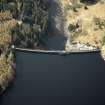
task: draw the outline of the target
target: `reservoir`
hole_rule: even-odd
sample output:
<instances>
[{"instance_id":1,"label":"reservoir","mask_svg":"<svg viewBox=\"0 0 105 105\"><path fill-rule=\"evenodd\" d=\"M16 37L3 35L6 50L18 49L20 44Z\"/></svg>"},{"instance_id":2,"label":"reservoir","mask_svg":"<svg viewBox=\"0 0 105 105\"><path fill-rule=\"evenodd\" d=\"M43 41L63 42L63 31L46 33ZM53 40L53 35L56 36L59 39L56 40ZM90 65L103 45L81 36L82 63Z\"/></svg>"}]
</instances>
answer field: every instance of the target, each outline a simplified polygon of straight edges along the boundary
<instances>
[{"instance_id":1,"label":"reservoir","mask_svg":"<svg viewBox=\"0 0 105 105\"><path fill-rule=\"evenodd\" d=\"M0 105L105 105L105 63L100 54L100 51L80 52L71 52L69 53L57 51L30 51L17 49L15 52L16 56L16 66L17 64L16 71L16 78L12 87L11 87L1 96L0 101Z\"/></svg>"}]
</instances>

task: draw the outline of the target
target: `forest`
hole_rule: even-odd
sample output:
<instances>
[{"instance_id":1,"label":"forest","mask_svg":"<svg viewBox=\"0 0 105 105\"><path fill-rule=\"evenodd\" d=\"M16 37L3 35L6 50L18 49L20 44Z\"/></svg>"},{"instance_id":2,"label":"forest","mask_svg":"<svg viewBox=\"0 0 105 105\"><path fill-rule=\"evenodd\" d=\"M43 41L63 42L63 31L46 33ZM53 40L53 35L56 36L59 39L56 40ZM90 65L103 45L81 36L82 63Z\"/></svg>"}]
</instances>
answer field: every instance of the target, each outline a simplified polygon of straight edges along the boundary
<instances>
[{"instance_id":1,"label":"forest","mask_svg":"<svg viewBox=\"0 0 105 105\"><path fill-rule=\"evenodd\" d=\"M8 86L11 81L15 78L15 70L16 66L13 51L11 47L11 45L15 45L16 47L27 48L42 48L43 45L44 47L45 39L46 41L48 22L48 6L46 2L42 0L0 0L0 90L5 90Z\"/></svg>"}]
</instances>

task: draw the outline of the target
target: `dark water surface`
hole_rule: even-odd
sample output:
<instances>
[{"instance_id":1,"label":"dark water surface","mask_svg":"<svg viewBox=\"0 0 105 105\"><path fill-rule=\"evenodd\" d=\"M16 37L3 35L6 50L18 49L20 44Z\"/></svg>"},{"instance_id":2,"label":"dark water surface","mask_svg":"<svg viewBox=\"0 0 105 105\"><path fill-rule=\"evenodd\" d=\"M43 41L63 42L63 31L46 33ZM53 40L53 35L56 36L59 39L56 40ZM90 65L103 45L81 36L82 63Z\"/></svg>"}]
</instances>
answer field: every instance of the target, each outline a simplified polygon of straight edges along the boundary
<instances>
[{"instance_id":1,"label":"dark water surface","mask_svg":"<svg viewBox=\"0 0 105 105\"><path fill-rule=\"evenodd\" d=\"M105 105L105 63L102 59L99 53L100 52L88 53L83 53L63 55L47 53L37 53L21 52L17 51L16 54L16 58L17 68L16 73L17 71L17 76L13 86L0 98L0 105Z\"/></svg>"}]
</instances>

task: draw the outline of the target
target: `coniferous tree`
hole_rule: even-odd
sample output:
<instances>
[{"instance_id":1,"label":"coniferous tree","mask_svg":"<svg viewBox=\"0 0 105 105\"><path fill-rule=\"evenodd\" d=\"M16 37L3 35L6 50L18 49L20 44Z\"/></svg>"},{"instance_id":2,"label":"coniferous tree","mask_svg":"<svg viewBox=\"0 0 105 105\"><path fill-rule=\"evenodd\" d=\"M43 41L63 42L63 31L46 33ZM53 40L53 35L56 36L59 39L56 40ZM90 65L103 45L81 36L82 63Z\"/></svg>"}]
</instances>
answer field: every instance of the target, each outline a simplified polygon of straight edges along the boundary
<instances>
[{"instance_id":1,"label":"coniferous tree","mask_svg":"<svg viewBox=\"0 0 105 105\"><path fill-rule=\"evenodd\" d=\"M1 11L5 10L5 5L7 2L7 0L0 0L0 10L3 10Z\"/></svg>"},{"instance_id":2,"label":"coniferous tree","mask_svg":"<svg viewBox=\"0 0 105 105\"><path fill-rule=\"evenodd\" d=\"M45 38L47 33L48 19L48 10L43 1L44 0L20 0L22 1L17 0L17 2L16 3L18 12L16 13L19 13L19 20L23 21L22 22L22 26L18 25L12 30L13 38L13 43L17 46L19 47L34 48L41 43L43 43L43 42ZM29 30L31 31L26 31Z\"/></svg>"}]
</instances>

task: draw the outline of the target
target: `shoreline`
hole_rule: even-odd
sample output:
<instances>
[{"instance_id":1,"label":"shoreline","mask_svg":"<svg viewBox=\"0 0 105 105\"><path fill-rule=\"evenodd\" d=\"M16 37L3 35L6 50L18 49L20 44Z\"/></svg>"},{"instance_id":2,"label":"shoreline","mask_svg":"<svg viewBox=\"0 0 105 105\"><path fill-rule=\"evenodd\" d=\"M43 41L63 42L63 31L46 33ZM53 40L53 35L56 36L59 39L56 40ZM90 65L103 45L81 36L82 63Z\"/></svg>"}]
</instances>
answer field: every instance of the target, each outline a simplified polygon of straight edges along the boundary
<instances>
[{"instance_id":1,"label":"shoreline","mask_svg":"<svg viewBox=\"0 0 105 105\"><path fill-rule=\"evenodd\" d=\"M16 76L16 67L14 68L13 66L15 63L11 65L12 67L11 77L6 76L10 79L8 79L8 83L6 87L5 88L4 90L1 86L0 89L0 96L1 96L7 91L8 91L9 88L12 87L12 86L14 83Z\"/></svg>"}]
</instances>

